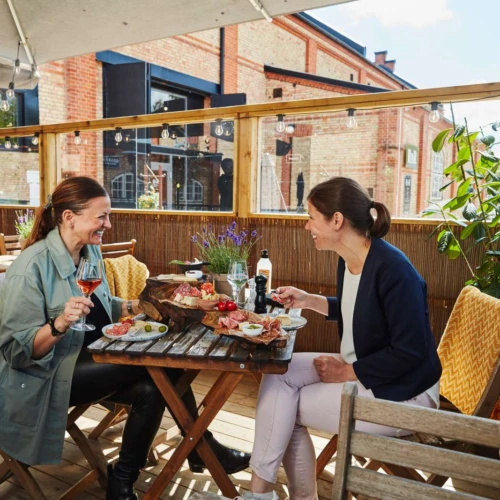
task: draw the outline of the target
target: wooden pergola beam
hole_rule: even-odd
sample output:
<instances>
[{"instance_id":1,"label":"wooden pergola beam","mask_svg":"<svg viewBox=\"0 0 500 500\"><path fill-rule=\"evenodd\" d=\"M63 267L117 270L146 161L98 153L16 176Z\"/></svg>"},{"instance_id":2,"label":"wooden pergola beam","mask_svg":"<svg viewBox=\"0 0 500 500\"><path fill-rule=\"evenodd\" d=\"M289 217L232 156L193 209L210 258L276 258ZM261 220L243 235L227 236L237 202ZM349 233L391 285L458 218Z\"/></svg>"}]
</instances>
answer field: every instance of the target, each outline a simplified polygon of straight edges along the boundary
<instances>
[{"instance_id":1,"label":"wooden pergola beam","mask_svg":"<svg viewBox=\"0 0 500 500\"><path fill-rule=\"evenodd\" d=\"M82 121L0 129L0 138L7 136L13 137L32 136L35 132L48 133L71 133L75 131L112 130L117 127L132 128L159 127L162 123L183 124L210 121L220 118L225 120L230 119L272 116L278 114L306 114L346 110L351 107L358 110L420 105L424 105L434 102L445 103L492 99L500 99L500 82L437 88L397 91L294 101L284 101L219 108L209 108L185 111Z\"/></svg>"}]
</instances>

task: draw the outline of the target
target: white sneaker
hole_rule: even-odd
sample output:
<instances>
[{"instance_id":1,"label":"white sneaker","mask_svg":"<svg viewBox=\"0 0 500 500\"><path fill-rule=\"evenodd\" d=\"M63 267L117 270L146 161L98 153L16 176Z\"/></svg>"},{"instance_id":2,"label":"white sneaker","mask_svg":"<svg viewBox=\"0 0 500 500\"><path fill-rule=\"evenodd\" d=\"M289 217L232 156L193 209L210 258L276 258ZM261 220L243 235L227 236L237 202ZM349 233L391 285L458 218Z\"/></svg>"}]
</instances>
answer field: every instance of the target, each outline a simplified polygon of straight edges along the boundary
<instances>
[{"instance_id":1,"label":"white sneaker","mask_svg":"<svg viewBox=\"0 0 500 500\"><path fill-rule=\"evenodd\" d=\"M279 500L279 498L276 492L274 491L267 493L255 493L247 491L243 491L242 498L246 500Z\"/></svg>"}]
</instances>

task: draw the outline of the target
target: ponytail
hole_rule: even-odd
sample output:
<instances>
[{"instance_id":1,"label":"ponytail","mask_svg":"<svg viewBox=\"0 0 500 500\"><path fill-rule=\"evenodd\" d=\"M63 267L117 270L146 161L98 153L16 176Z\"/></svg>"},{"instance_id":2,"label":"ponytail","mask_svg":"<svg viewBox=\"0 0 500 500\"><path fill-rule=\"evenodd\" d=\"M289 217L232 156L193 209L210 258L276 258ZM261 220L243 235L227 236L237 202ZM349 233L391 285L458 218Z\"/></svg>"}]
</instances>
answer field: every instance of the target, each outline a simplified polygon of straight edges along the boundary
<instances>
[{"instance_id":1,"label":"ponytail","mask_svg":"<svg viewBox=\"0 0 500 500\"><path fill-rule=\"evenodd\" d=\"M47 205L43 205L38 208L35 214L35 218L32 230L27 240L25 249L40 240L44 239L52 229L54 229L57 225L54 217L52 204L48 203Z\"/></svg>"},{"instance_id":2,"label":"ponytail","mask_svg":"<svg viewBox=\"0 0 500 500\"><path fill-rule=\"evenodd\" d=\"M372 218L372 223L368 230L368 234L372 237L381 238L385 236L389 231L391 224L391 218L390 213L386 206L382 203L373 201L372 206L377 213L377 217L373 219L370 213L370 217Z\"/></svg>"}]
</instances>

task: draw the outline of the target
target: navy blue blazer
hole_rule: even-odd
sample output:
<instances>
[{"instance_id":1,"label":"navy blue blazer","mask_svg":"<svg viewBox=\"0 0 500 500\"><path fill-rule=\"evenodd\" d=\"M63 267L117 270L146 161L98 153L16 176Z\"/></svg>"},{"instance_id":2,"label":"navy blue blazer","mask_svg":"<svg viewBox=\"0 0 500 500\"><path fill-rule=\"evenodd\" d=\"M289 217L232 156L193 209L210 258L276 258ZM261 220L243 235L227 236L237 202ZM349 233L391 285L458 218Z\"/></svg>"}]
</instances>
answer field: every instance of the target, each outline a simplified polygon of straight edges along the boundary
<instances>
[{"instance_id":1,"label":"navy blue blazer","mask_svg":"<svg viewBox=\"0 0 500 500\"><path fill-rule=\"evenodd\" d=\"M426 284L403 252L381 239L372 237L371 244L362 272L353 314L353 336L355 352L357 360L353 365L356 375L365 388L371 389L375 397L395 401L404 401L417 396L435 384L440 378L442 369L429 321ZM329 308L327 320L338 320L338 329L341 339L343 332L343 324L341 312L341 305L345 265L345 261L339 257L337 276L337 297L328 298Z\"/></svg>"}]
</instances>

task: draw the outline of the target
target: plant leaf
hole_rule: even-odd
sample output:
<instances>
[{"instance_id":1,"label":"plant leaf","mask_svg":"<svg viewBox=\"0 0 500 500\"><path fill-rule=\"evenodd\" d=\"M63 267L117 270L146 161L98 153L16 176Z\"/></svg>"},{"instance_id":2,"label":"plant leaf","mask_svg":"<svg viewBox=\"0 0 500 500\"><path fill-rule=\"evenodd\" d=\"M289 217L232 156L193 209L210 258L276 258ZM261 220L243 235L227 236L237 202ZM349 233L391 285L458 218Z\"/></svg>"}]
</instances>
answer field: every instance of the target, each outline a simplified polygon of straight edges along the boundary
<instances>
[{"instance_id":1,"label":"plant leaf","mask_svg":"<svg viewBox=\"0 0 500 500\"><path fill-rule=\"evenodd\" d=\"M472 203L468 202L465 206L463 210L462 214L464 218L465 219L469 221L473 220L476 218L477 212L476 206Z\"/></svg>"},{"instance_id":2,"label":"plant leaf","mask_svg":"<svg viewBox=\"0 0 500 500\"><path fill-rule=\"evenodd\" d=\"M477 225L481 223L480 221L476 221L470 224L463 230L462 231L460 235L461 240L463 240L470 236L474 230L474 229Z\"/></svg>"},{"instance_id":3,"label":"plant leaf","mask_svg":"<svg viewBox=\"0 0 500 500\"><path fill-rule=\"evenodd\" d=\"M495 143L495 137L491 135L489 135L481 137L480 141L485 145L488 147Z\"/></svg>"},{"instance_id":4,"label":"plant leaf","mask_svg":"<svg viewBox=\"0 0 500 500\"><path fill-rule=\"evenodd\" d=\"M453 179L452 181L451 181L444 185L439 189L440 192L444 191L446 188L455 182Z\"/></svg>"},{"instance_id":5,"label":"plant leaf","mask_svg":"<svg viewBox=\"0 0 500 500\"><path fill-rule=\"evenodd\" d=\"M473 177L469 177L460 184L457 193L457 197L461 197L470 192L469 189L470 186L473 181Z\"/></svg>"},{"instance_id":6,"label":"plant leaf","mask_svg":"<svg viewBox=\"0 0 500 500\"><path fill-rule=\"evenodd\" d=\"M443 130L437 135L432 144L432 148L434 152L438 153L439 152L443 149L444 145L444 144L449 133L449 132L453 129L450 128Z\"/></svg>"},{"instance_id":7,"label":"plant leaf","mask_svg":"<svg viewBox=\"0 0 500 500\"><path fill-rule=\"evenodd\" d=\"M457 139L461 137L464 133L466 129L465 125L457 125L454 131L453 138L453 139Z\"/></svg>"},{"instance_id":8,"label":"plant leaf","mask_svg":"<svg viewBox=\"0 0 500 500\"><path fill-rule=\"evenodd\" d=\"M461 254L460 247L455 239L453 239L450 243L446 251L446 252L448 256L451 260L457 259L460 255Z\"/></svg>"},{"instance_id":9,"label":"plant leaf","mask_svg":"<svg viewBox=\"0 0 500 500\"><path fill-rule=\"evenodd\" d=\"M467 160L468 161L471 157L471 151L469 147L467 146L466 146L459 149L457 161L463 160Z\"/></svg>"},{"instance_id":10,"label":"plant leaf","mask_svg":"<svg viewBox=\"0 0 500 500\"><path fill-rule=\"evenodd\" d=\"M437 249L439 253L442 253L447 252L446 251L449 246L452 239L452 233L448 230L444 229L438 236L438 240Z\"/></svg>"}]
</instances>

